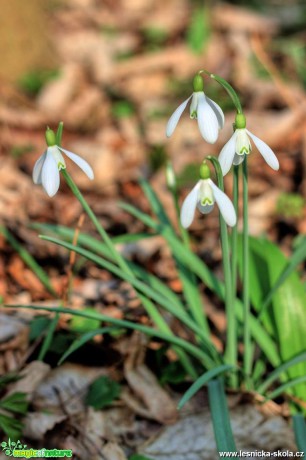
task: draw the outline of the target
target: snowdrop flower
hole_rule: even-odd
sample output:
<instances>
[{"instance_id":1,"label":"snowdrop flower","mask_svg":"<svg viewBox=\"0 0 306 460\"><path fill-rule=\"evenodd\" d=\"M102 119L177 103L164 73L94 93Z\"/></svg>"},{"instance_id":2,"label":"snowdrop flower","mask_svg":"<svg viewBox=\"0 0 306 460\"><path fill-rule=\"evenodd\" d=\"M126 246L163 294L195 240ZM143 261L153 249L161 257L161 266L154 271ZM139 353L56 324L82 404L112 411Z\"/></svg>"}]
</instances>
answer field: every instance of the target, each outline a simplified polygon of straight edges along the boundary
<instances>
[{"instance_id":1,"label":"snowdrop flower","mask_svg":"<svg viewBox=\"0 0 306 460\"><path fill-rule=\"evenodd\" d=\"M193 80L193 86L194 90L193 94L178 107L171 116L167 124L166 132L166 136L170 137L173 133L177 125L179 120L189 101L191 98L190 113L190 118L197 119L200 132L203 138L208 142L212 144L216 142L219 133L219 129L222 129L224 125L224 115L218 104L217 104L205 95L203 89L203 79L198 73Z\"/></svg>"},{"instance_id":2,"label":"snowdrop flower","mask_svg":"<svg viewBox=\"0 0 306 460\"><path fill-rule=\"evenodd\" d=\"M251 138L259 151L267 163L272 169L277 170L279 169L279 163L277 158L274 153L268 145L249 131L246 128L246 118L242 113L236 114L235 125L235 131L229 141L224 146L219 155L218 159L220 163L223 175L226 175L231 168L232 164L237 165L243 162L245 155L248 155L252 149L250 139Z\"/></svg>"},{"instance_id":3,"label":"snowdrop flower","mask_svg":"<svg viewBox=\"0 0 306 460\"><path fill-rule=\"evenodd\" d=\"M35 163L33 171L33 180L35 184L41 184L50 197L54 196L58 192L60 181L60 176L59 171L66 168L66 164L62 153L64 153L73 161L77 164L90 179L94 178L93 170L87 162L79 156L56 145L56 138L54 132L48 128L46 132L47 149Z\"/></svg>"},{"instance_id":4,"label":"snowdrop flower","mask_svg":"<svg viewBox=\"0 0 306 460\"><path fill-rule=\"evenodd\" d=\"M207 214L213 210L215 201L217 202L220 212L228 226L234 226L236 223L236 215L234 207L231 201L224 192L217 187L210 178L210 171L208 166L204 160L200 168L200 179L185 199L182 206L180 218L182 226L185 228L189 227L193 221L196 207L202 214Z\"/></svg>"}]
</instances>

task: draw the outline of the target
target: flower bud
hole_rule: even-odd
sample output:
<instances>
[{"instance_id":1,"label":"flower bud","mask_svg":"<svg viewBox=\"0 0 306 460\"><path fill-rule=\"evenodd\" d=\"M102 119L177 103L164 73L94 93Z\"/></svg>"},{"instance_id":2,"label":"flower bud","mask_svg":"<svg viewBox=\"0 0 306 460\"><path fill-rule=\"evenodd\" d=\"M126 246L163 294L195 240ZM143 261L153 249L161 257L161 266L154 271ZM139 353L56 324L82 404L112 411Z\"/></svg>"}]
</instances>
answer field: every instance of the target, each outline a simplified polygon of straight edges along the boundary
<instances>
[{"instance_id":1,"label":"flower bud","mask_svg":"<svg viewBox=\"0 0 306 460\"><path fill-rule=\"evenodd\" d=\"M238 129L245 129L246 127L246 118L244 114L242 113L237 113L235 119L235 128Z\"/></svg>"},{"instance_id":2,"label":"flower bud","mask_svg":"<svg viewBox=\"0 0 306 460\"><path fill-rule=\"evenodd\" d=\"M206 162L205 160L201 165L200 168L199 174L201 179L205 180L210 178L210 171L209 167Z\"/></svg>"},{"instance_id":3,"label":"flower bud","mask_svg":"<svg viewBox=\"0 0 306 460\"><path fill-rule=\"evenodd\" d=\"M204 85L202 76L199 74L198 74L194 77L193 82L193 86L194 92L202 92L204 89Z\"/></svg>"},{"instance_id":4,"label":"flower bud","mask_svg":"<svg viewBox=\"0 0 306 460\"><path fill-rule=\"evenodd\" d=\"M48 146L48 147L52 147L52 146L56 145L56 137L54 131L47 127L47 129L45 133L46 142Z\"/></svg>"}]
</instances>

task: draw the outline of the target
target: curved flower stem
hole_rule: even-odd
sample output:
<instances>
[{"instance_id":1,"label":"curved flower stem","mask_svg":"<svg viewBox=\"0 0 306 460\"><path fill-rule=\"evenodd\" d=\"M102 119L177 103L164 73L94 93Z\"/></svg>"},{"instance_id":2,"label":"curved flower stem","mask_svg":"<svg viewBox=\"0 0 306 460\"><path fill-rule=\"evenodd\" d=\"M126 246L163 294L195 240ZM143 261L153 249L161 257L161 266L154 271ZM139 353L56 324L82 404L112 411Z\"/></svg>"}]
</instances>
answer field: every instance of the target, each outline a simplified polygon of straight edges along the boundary
<instances>
[{"instance_id":1,"label":"curved flower stem","mask_svg":"<svg viewBox=\"0 0 306 460\"><path fill-rule=\"evenodd\" d=\"M250 330L250 310L249 287L249 240L248 217L248 179L247 156L246 156L243 163L243 295L244 317L243 342L244 346L243 365L246 384L247 389L250 389L250 378L251 370L252 350Z\"/></svg>"},{"instance_id":2,"label":"curved flower stem","mask_svg":"<svg viewBox=\"0 0 306 460\"><path fill-rule=\"evenodd\" d=\"M221 241L223 265L225 285L225 305L227 324L227 333L225 353L226 362L236 367L237 363L237 341L236 324L235 311L233 299L233 293L232 280L228 234L227 226L220 212L220 225ZM219 161L215 157L209 156L206 158L211 161L215 169L219 188L224 192L224 185L223 176ZM237 374L232 373L230 377L230 382L232 387L237 387Z\"/></svg>"}]
</instances>

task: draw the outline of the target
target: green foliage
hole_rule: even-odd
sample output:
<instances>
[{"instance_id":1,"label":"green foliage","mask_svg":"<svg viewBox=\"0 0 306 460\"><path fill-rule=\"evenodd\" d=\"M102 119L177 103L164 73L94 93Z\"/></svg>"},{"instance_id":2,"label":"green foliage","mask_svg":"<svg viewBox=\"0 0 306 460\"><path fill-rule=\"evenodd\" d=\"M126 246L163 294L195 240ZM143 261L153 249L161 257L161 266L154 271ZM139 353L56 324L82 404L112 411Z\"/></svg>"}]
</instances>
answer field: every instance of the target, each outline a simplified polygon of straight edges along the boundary
<instances>
[{"instance_id":1,"label":"green foliage","mask_svg":"<svg viewBox=\"0 0 306 460\"><path fill-rule=\"evenodd\" d=\"M306 244L298 247L298 252L294 253L293 258L294 264L286 258L276 245L265 239L250 238L250 284L252 288L250 294L252 305L260 313L266 298L270 299L262 316L262 321L278 347L283 364L293 359L305 350L305 339L306 329L305 316L306 294L298 273L294 270L304 253ZM306 374L306 364L304 360L296 362L294 366L289 367L286 374L280 373L281 380L296 379ZM295 395L306 400L306 386L299 381L299 385L293 388ZM242 261L240 252L239 262L240 270L242 270ZM289 388L289 385L283 389Z\"/></svg>"},{"instance_id":2,"label":"green foliage","mask_svg":"<svg viewBox=\"0 0 306 460\"><path fill-rule=\"evenodd\" d=\"M128 458L130 459L128 460L152 460L151 458L138 454L134 454Z\"/></svg>"},{"instance_id":3,"label":"green foliage","mask_svg":"<svg viewBox=\"0 0 306 460\"><path fill-rule=\"evenodd\" d=\"M299 414L295 414L293 417L293 424L296 441L298 450L305 453L306 451L306 425L305 420L303 415Z\"/></svg>"},{"instance_id":4,"label":"green foliage","mask_svg":"<svg viewBox=\"0 0 306 460\"><path fill-rule=\"evenodd\" d=\"M187 32L187 43L190 48L194 53L198 54L202 53L210 37L211 32L210 27L209 8L206 6L196 8L193 12L189 26Z\"/></svg>"},{"instance_id":5,"label":"green foliage","mask_svg":"<svg viewBox=\"0 0 306 460\"><path fill-rule=\"evenodd\" d=\"M82 333L89 332L96 329L100 326L100 321L87 318L85 318L77 317L73 316L70 322L69 329L73 332L77 332ZM90 307L82 309L84 312L88 312L95 311L94 308L88 308Z\"/></svg>"},{"instance_id":6,"label":"green foliage","mask_svg":"<svg viewBox=\"0 0 306 460\"><path fill-rule=\"evenodd\" d=\"M31 321L30 326L29 340L32 341L36 340L39 337L45 332L50 324L51 320L49 318L45 317L38 317L40 316L36 317Z\"/></svg>"},{"instance_id":7,"label":"green foliage","mask_svg":"<svg viewBox=\"0 0 306 460\"><path fill-rule=\"evenodd\" d=\"M17 159L23 156L28 153L32 152L34 150L34 146L31 144L26 144L28 145L17 146L13 146L10 151L10 155L14 158Z\"/></svg>"},{"instance_id":8,"label":"green foliage","mask_svg":"<svg viewBox=\"0 0 306 460\"><path fill-rule=\"evenodd\" d=\"M127 118L135 114L135 109L133 105L130 101L126 100L120 100L113 103L111 111L112 111L112 114L116 119Z\"/></svg>"},{"instance_id":9,"label":"green foliage","mask_svg":"<svg viewBox=\"0 0 306 460\"><path fill-rule=\"evenodd\" d=\"M233 369L233 365L222 365L215 368L211 370L206 372L197 379L189 388L185 393L181 399L178 405L178 409L180 409L199 391L203 386L208 384L212 380L221 375Z\"/></svg>"},{"instance_id":10,"label":"green foliage","mask_svg":"<svg viewBox=\"0 0 306 460\"><path fill-rule=\"evenodd\" d=\"M218 379L209 380L208 385L209 404L211 409L211 414L216 443L217 445L217 451L230 452L235 452L237 451L231 428L229 414L223 380L219 377Z\"/></svg>"},{"instance_id":11,"label":"green foliage","mask_svg":"<svg viewBox=\"0 0 306 460\"><path fill-rule=\"evenodd\" d=\"M59 76L59 72L57 69L49 70L39 70L30 72L22 76L17 83L20 88L27 94L30 96L34 96L38 94L41 89L44 85L46 83L51 80L56 78Z\"/></svg>"},{"instance_id":12,"label":"green foliage","mask_svg":"<svg viewBox=\"0 0 306 460\"><path fill-rule=\"evenodd\" d=\"M165 29L158 27L148 27L142 30L145 42L144 45L145 50L149 51L153 51L158 50L163 46L166 41L168 37L168 33Z\"/></svg>"},{"instance_id":13,"label":"green foliage","mask_svg":"<svg viewBox=\"0 0 306 460\"><path fill-rule=\"evenodd\" d=\"M149 153L149 164L152 171L155 172L157 171L165 165L167 161L167 154L163 145L153 145L150 150Z\"/></svg>"},{"instance_id":14,"label":"green foliage","mask_svg":"<svg viewBox=\"0 0 306 460\"><path fill-rule=\"evenodd\" d=\"M121 390L121 386L116 382L112 380L106 376L101 376L94 381L90 386L86 398L86 404L98 410L103 408L111 404L120 394Z\"/></svg>"},{"instance_id":15,"label":"green foliage","mask_svg":"<svg viewBox=\"0 0 306 460\"><path fill-rule=\"evenodd\" d=\"M303 216L303 212L305 204L305 200L301 195L293 193L282 193L279 197L277 201L276 207L277 213L286 218L300 218Z\"/></svg>"},{"instance_id":16,"label":"green foliage","mask_svg":"<svg viewBox=\"0 0 306 460\"><path fill-rule=\"evenodd\" d=\"M26 414L28 406L28 403L26 399L26 394L20 392L16 392L6 397L3 397L0 401L0 428L6 435L8 437L16 441L20 436L22 428L22 421L17 418L16 419L16 415L22 416Z\"/></svg>"}]
</instances>

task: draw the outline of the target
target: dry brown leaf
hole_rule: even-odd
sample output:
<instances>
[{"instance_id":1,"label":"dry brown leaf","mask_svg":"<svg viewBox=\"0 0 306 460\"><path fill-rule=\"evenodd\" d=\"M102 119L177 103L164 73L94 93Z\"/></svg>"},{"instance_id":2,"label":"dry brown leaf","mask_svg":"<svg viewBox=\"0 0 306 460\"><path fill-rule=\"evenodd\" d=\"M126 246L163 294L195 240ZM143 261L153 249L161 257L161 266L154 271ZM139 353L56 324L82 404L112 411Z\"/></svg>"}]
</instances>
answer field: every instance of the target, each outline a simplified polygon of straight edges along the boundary
<instances>
[{"instance_id":1,"label":"dry brown leaf","mask_svg":"<svg viewBox=\"0 0 306 460\"><path fill-rule=\"evenodd\" d=\"M208 411L201 414L187 416L178 421L175 425L161 429L159 434L147 442L138 449L139 453L146 455L154 460L199 460L217 460L218 456L216 452L216 448L210 413ZM238 450L247 451L264 450L273 452L279 450L283 451L290 450L294 452L296 450L292 428L288 424L281 416L265 417L252 405L240 405L231 410L231 423L237 447Z\"/></svg>"},{"instance_id":2,"label":"dry brown leaf","mask_svg":"<svg viewBox=\"0 0 306 460\"><path fill-rule=\"evenodd\" d=\"M22 392L27 394L27 399L32 402L35 398L34 394L37 388L50 372L50 366L40 361L32 361L31 363L27 364L25 368L21 371L20 375L21 379L14 383L9 386L9 394L17 392Z\"/></svg>"},{"instance_id":3,"label":"dry brown leaf","mask_svg":"<svg viewBox=\"0 0 306 460\"><path fill-rule=\"evenodd\" d=\"M140 342L143 341L140 334L135 333L129 345L128 355L125 361L124 370L125 377L130 387L141 401L145 404L144 411L151 418L166 424L172 423L176 420L178 415L175 402L171 398L167 392L160 386L155 376L143 362L144 356L144 349Z\"/></svg>"},{"instance_id":4,"label":"dry brown leaf","mask_svg":"<svg viewBox=\"0 0 306 460\"><path fill-rule=\"evenodd\" d=\"M66 419L66 416L62 414L57 414L38 412L28 412L26 416L23 421L24 422L23 435L24 436L34 440L43 440L45 435L49 430L53 429L55 425L61 422Z\"/></svg>"},{"instance_id":5,"label":"dry brown leaf","mask_svg":"<svg viewBox=\"0 0 306 460\"><path fill-rule=\"evenodd\" d=\"M36 409L42 410L48 408L58 412L60 411L70 415L82 413L84 410L84 397L91 382L99 376L109 374L108 370L104 368L97 368L68 363L66 363L61 366L52 370L44 381L40 384L35 393L35 399L33 403Z\"/></svg>"}]
</instances>

